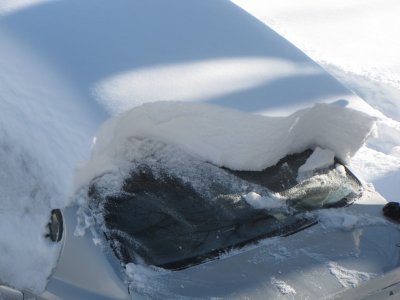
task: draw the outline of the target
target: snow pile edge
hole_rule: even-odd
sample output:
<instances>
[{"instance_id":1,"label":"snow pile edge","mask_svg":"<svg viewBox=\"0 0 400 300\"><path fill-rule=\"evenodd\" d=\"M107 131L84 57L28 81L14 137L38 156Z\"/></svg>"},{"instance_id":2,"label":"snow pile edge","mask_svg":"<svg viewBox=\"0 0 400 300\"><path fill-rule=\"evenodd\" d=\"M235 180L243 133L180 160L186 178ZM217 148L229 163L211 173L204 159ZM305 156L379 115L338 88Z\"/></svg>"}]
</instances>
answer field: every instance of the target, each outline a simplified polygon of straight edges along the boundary
<instances>
[{"instance_id":1,"label":"snow pile edge","mask_svg":"<svg viewBox=\"0 0 400 300\"><path fill-rule=\"evenodd\" d=\"M177 146L192 155L210 163L236 170L261 170L273 165L286 155L303 151L308 148L320 147L332 150L338 158L346 163L364 143L374 128L375 118L358 111L330 104L317 104L312 107L298 111L288 117L270 117L251 114L201 103L169 102L156 102L146 104L123 113L107 121L100 129L94 140L91 159L80 168L75 184L76 188L88 183L92 178L116 169L120 165L132 160L140 149L134 149L132 140L154 139Z\"/></svg>"}]
</instances>

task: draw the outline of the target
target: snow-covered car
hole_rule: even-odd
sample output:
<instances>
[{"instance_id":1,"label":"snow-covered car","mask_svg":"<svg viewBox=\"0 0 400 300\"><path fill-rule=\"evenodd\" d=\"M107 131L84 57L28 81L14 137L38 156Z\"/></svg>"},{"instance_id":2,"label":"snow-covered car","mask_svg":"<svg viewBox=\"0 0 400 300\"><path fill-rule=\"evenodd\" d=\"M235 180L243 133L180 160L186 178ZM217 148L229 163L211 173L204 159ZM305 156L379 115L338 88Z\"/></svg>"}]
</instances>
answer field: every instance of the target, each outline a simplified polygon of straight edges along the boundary
<instances>
[{"instance_id":1,"label":"snow-covered car","mask_svg":"<svg viewBox=\"0 0 400 300\"><path fill-rule=\"evenodd\" d=\"M93 218L92 231L83 236L76 236L76 207L65 210L65 231L60 224L62 218L57 211L53 213L51 225L51 239L55 242L63 235L64 249L46 290L40 297L25 291L24 298L18 291L1 289L3 299L72 299L209 298L213 297L228 298L272 299L306 297L317 299L329 296L340 299L352 299L378 294L374 299L383 299L398 292L397 286L387 282L397 283L396 271L389 272L384 279L372 279L397 267L399 229L381 219L381 209L385 201L376 193L366 190L354 175L336 158L327 165L323 154L333 154L319 149L286 156L275 165L260 171L235 171L192 160L190 165L200 177L192 177L192 185L184 182L180 176L195 175L180 165L181 174L158 169L145 164L122 177L124 181L121 190L114 189L122 173L106 174L91 181L88 208ZM361 293L358 289L340 293L347 288L354 287L369 280L382 282L372 288L368 284ZM267 197L272 191L282 195L279 199ZM199 184L208 189L206 194L199 193ZM306 173L298 173L301 168L308 169ZM284 199L288 205L278 203ZM306 176L299 180L299 174Z\"/></svg>"},{"instance_id":2,"label":"snow-covered car","mask_svg":"<svg viewBox=\"0 0 400 300\"><path fill-rule=\"evenodd\" d=\"M387 275L393 284L398 278L392 274L398 267L400 235L397 224L383 218L382 209L386 202L345 165L367 139L374 126L374 110L283 38L227 1L205 1L121 1L110 4L58 2L33 11L27 10L18 22L9 21L10 32L32 38L31 43L50 55L58 67L75 80L74 84L103 105L109 114L120 113L104 123L96 135L90 159L79 167L74 176L73 205L61 211L53 210L48 228L50 244L62 248L44 290L10 282L0 288L0 298L11 299L275 299L316 299L353 295L348 290ZM112 24L104 22L110 14L114 16ZM386 283L373 285L378 289L390 286ZM72 44L86 46L68 51ZM56 148L64 149L68 142Z\"/></svg>"},{"instance_id":3,"label":"snow-covered car","mask_svg":"<svg viewBox=\"0 0 400 300\"><path fill-rule=\"evenodd\" d=\"M120 297L149 298L226 298L277 299L286 297L319 299L333 296L396 268L399 251L397 244L399 234L397 225L383 218L382 209L386 201L359 181L343 164L347 154L360 145L373 124L373 117L335 105L321 104L283 118L269 118L202 104L178 103L153 103L134 109L107 122L98 133L91 159L79 171L77 176L82 184L76 194L79 222L75 225L76 209L66 211L67 233L63 253L47 290L54 293L67 288L72 298ZM310 145L312 140L318 146L295 153L289 151ZM329 141L338 132L334 140L333 151L328 149ZM282 134L289 131L294 133L281 139ZM309 129L310 119L317 129ZM85 294L80 285L84 281Z\"/></svg>"},{"instance_id":4,"label":"snow-covered car","mask_svg":"<svg viewBox=\"0 0 400 300\"><path fill-rule=\"evenodd\" d=\"M333 105L318 105L285 118L267 118L209 105L182 103L154 103L134 109L107 122L98 133L92 157L77 173L81 186L75 195L78 205L64 211L65 227L63 240L64 247L56 268L48 283L43 299L62 299L197 298L238 298L265 299L342 297L342 292L388 272L395 270L398 264L398 226L384 219L381 211L386 201L361 183L343 163L346 151L324 149L317 146L298 153L285 154L277 163L271 163L275 150L291 149L286 143L279 145L270 132L288 132L288 126L295 133L284 140L297 150L308 137L324 147L326 134L332 136L332 128L341 132L334 141L338 145L348 145L347 151L360 144L374 120L365 114ZM61 216L55 214L51 234L53 241L59 240ZM315 135L308 126L310 118L318 125L316 132L326 132L323 136ZM239 129L248 126L241 134ZM318 115L326 124L319 122ZM398 290L389 288L393 294Z\"/></svg>"}]
</instances>

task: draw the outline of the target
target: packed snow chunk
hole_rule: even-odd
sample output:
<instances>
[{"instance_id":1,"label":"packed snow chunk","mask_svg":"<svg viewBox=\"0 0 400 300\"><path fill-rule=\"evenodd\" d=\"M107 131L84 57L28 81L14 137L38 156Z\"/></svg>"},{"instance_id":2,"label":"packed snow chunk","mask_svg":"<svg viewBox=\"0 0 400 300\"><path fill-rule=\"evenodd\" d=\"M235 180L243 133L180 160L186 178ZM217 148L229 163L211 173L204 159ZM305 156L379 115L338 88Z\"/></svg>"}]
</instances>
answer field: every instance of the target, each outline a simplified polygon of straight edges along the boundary
<instances>
[{"instance_id":1,"label":"packed snow chunk","mask_svg":"<svg viewBox=\"0 0 400 300\"><path fill-rule=\"evenodd\" d=\"M280 199L269 197L264 197L255 192L250 192L244 196L245 201L253 207L257 209L273 209L280 208L284 207L284 202L279 200Z\"/></svg>"},{"instance_id":2,"label":"packed snow chunk","mask_svg":"<svg viewBox=\"0 0 400 300\"><path fill-rule=\"evenodd\" d=\"M272 277L271 280L271 284L273 284L278 289L281 294L286 295L295 295L296 293L295 289L285 282L286 281L279 280L274 277Z\"/></svg>"},{"instance_id":3,"label":"packed snow chunk","mask_svg":"<svg viewBox=\"0 0 400 300\"><path fill-rule=\"evenodd\" d=\"M334 159L335 155L334 152L328 149L322 149L319 147L317 147L312 154L307 160L304 165L302 165L299 169L298 174L298 178L297 178L299 182L313 175L314 171L317 170L327 168L332 165L334 164Z\"/></svg>"},{"instance_id":4,"label":"packed snow chunk","mask_svg":"<svg viewBox=\"0 0 400 300\"><path fill-rule=\"evenodd\" d=\"M358 111L329 104L318 104L310 108L298 111L287 117L267 117L200 103L170 102L157 102L145 104L116 116L104 124L96 136L91 159L81 169L75 183L80 186L87 183L94 177L116 169L125 161L131 161L145 150L134 146L138 141L149 138L173 145L206 162L236 170L247 170L258 171L274 165L282 158L289 154L301 152L309 148L319 147L332 150L337 157L347 162L363 144L371 132L375 122L374 118Z\"/></svg>"},{"instance_id":5,"label":"packed snow chunk","mask_svg":"<svg viewBox=\"0 0 400 300\"><path fill-rule=\"evenodd\" d=\"M367 281L376 276L375 274L372 274L355 270L350 270L343 267L334 262L330 262L328 265L331 274L336 277L336 278L343 287L348 288L353 288L357 286L361 283Z\"/></svg>"},{"instance_id":6,"label":"packed snow chunk","mask_svg":"<svg viewBox=\"0 0 400 300\"><path fill-rule=\"evenodd\" d=\"M361 215L352 213L347 210L342 208L338 209L321 210L317 212L317 216L319 223L324 228L333 228L340 229L345 231L349 231L357 228L361 228L366 226L383 225L387 225L387 221L383 217L379 216L375 216L367 214L363 214Z\"/></svg>"}]
</instances>

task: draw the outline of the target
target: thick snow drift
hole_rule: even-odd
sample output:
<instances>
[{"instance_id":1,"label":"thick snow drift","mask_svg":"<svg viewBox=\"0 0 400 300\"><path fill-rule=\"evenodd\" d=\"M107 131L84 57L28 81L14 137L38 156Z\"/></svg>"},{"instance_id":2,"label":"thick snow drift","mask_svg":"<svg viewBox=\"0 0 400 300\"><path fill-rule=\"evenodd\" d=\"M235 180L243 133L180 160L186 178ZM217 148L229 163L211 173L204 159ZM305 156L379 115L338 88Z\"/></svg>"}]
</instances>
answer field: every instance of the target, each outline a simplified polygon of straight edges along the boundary
<instances>
[{"instance_id":1,"label":"thick snow drift","mask_svg":"<svg viewBox=\"0 0 400 300\"><path fill-rule=\"evenodd\" d=\"M89 152L91 138L97 126L95 116L87 117L95 109L86 107L81 96L74 91L60 74L48 65L45 60L31 52L22 44L0 29L0 184L0 283L5 283L19 289L28 289L37 293L45 288L48 277L55 265L62 246L52 244L45 236L52 208L64 208L69 202L68 194L72 180L75 164L86 156ZM0 3L0 13L3 7Z\"/></svg>"},{"instance_id":2,"label":"thick snow drift","mask_svg":"<svg viewBox=\"0 0 400 300\"><path fill-rule=\"evenodd\" d=\"M47 282L47 278L56 262L61 246L52 242L45 237L47 229L47 223L50 218L50 210L54 206L55 198L60 197L56 187L50 185L42 167L28 151L19 145L11 138L0 131L0 180L2 184L0 190L1 194L0 221L0 267L1 271L0 282L6 282L18 288L27 288L35 292L43 290Z\"/></svg>"},{"instance_id":3,"label":"thick snow drift","mask_svg":"<svg viewBox=\"0 0 400 300\"><path fill-rule=\"evenodd\" d=\"M287 117L267 117L250 114L220 107L196 103L168 102L161 102L144 105L126 112L106 122L97 134L91 158L88 163L81 168L76 184L88 183L90 179L121 166L126 161L131 161L147 154L137 141L148 139L157 140L167 144L171 144L204 161L236 170L261 170L275 164L286 155L302 151L308 148L320 147L332 150L336 156L346 162L362 146L374 126L374 118L360 112L334 105L318 104L308 109L301 110Z\"/></svg>"},{"instance_id":4,"label":"thick snow drift","mask_svg":"<svg viewBox=\"0 0 400 300\"><path fill-rule=\"evenodd\" d=\"M0 245L0 280L19 288L28 287L37 292L43 288L59 251L45 240L43 236L50 209L68 204L67 192L76 162L86 156L89 140L97 126L111 113L120 112L142 102L167 99L194 100L229 106L253 112L287 111L288 107L304 107L315 101L336 101L340 99L351 99L352 95L317 66L274 33L225 1L151 1L145 5L139 1L106 2L87 1L0 0L1 29L0 34L0 136L1 188L0 231L2 238ZM308 0L299 5L285 1L267 1L260 5L270 5L265 11L271 25L285 33L288 38L325 66L338 67L343 79L352 80L349 85L387 115L398 120L400 107L395 100L399 85L396 36L399 5L392 0L390 7L374 0L362 10L354 10L360 3L352 1L342 9L331 10L331 5L342 5L343 0L323 4ZM399 127L380 127L380 138L374 143L377 150L364 147L353 160L353 165L388 198L397 199L399 159ZM240 140L247 128L253 136L252 127L241 128L235 121L218 129L231 127L238 132L228 144L239 158L244 158L240 151L250 148L249 140L258 146L268 140L281 143L280 139L262 136L262 131L253 134L261 138L259 144L254 137ZM233 163L236 157L225 157L224 149L214 142L206 147L196 149L195 139L200 137L194 124L186 140L196 152L207 153L206 159L214 158L216 163ZM314 127L314 119L307 120L306 112L299 112L298 136L305 144L324 120L321 116ZM113 157L111 152L101 151L100 142L95 147L98 154L92 156L102 163L93 173L110 169L122 156ZM383 86L370 85L362 76L393 85L390 93L383 91ZM350 128L336 120L340 128L335 134L350 132ZM302 137L300 128L308 123L313 131ZM260 151L262 157L271 163L280 154L274 152L266 159ZM294 115L278 124L296 123ZM350 155L356 142L350 144L343 153ZM174 119L175 125L183 124L180 132L184 134L186 123ZM141 132L126 130L124 139ZM99 137L101 143L112 142L111 137ZM215 126L198 117L199 124ZM280 69L265 69L270 62ZM334 145L336 137L330 132L328 136ZM299 146L301 141L292 141L289 146ZM251 124L262 123L257 116ZM124 152L122 145L114 153ZM225 116L213 117L224 122ZM175 132L165 137L171 141ZM164 138L165 130L156 137ZM370 33L379 38L376 43ZM295 133L287 134L295 140ZM359 49L348 49L358 44ZM253 162L261 159L251 156ZM272 7L280 8L276 14ZM142 108L136 115L147 110Z\"/></svg>"}]
</instances>

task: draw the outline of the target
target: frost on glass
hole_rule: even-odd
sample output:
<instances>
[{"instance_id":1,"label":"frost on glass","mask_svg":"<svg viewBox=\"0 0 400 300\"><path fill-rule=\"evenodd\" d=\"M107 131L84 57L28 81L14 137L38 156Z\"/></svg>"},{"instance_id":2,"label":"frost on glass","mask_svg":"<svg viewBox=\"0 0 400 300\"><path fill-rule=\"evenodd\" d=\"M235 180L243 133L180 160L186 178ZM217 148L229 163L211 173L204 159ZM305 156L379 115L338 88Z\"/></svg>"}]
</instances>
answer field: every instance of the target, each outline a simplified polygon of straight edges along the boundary
<instances>
[{"instance_id":1,"label":"frost on glass","mask_svg":"<svg viewBox=\"0 0 400 300\"><path fill-rule=\"evenodd\" d=\"M302 153L287 156L273 166L260 171L235 171L205 162L171 145L149 139L137 141L143 154L115 172L110 172L93 180L89 190L89 208L98 228L102 232L118 258L125 263L143 263L169 269L181 269L214 258L226 251L237 248L266 237L288 235L316 223L315 220L306 217L305 212L315 209L348 205L361 194L361 188L358 180L337 161L333 162L331 166L317 170L298 183L298 169L305 164L312 151L308 150ZM255 195L270 204L261 208L253 206L245 200L250 195Z\"/></svg>"}]
</instances>

